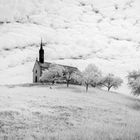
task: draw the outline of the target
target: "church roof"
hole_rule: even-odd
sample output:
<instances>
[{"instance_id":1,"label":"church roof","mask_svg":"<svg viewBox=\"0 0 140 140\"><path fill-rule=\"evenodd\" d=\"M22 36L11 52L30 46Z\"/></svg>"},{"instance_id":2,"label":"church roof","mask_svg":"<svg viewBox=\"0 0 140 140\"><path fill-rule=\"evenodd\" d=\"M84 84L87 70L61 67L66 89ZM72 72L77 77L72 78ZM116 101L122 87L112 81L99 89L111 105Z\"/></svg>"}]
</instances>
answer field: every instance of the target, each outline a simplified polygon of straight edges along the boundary
<instances>
[{"instance_id":1,"label":"church roof","mask_svg":"<svg viewBox=\"0 0 140 140\"><path fill-rule=\"evenodd\" d=\"M55 64L55 63L46 62L42 63L40 63L37 59L34 65L33 70L34 70L36 64L38 64L41 70L42 71L43 71L49 68L51 64ZM77 71L79 69L76 67L65 65L57 64L55 65L58 65L68 69L68 70L72 70Z\"/></svg>"},{"instance_id":2,"label":"church roof","mask_svg":"<svg viewBox=\"0 0 140 140\"><path fill-rule=\"evenodd\" d=\"M52 64L54 63L47 62L41 63L39 62L40 67L45 68L47 68ZM69 69L70 68L74 69L78 69L78 68L70 66L58 64L55 64Z\"/></svg>"},{"instance_id":3,"label":"church roof","mask_svg":"<svg viewBox=\"0 0 140 140\"><path fill-rule=\"evenodd\" d=\"M54 64L49 62L40 63L38 60L38 63L43 70L46 69L48 69L49 68L51 64ZM78 70L78 68L70 66L58 64L55 64L61 66L65 68Z\"/></svg>"},{"instance_id":4,"label":"church roof","mask_svg":"<svg viewBox=\"0 0 140 140\"><path fill-rule=\"evenodd\" d=\"M46 62L42 63L38 62L40 66L40 67L47 68L51 65L49 64L53 64L52 63Z\"/></svg>"}]
</instances>

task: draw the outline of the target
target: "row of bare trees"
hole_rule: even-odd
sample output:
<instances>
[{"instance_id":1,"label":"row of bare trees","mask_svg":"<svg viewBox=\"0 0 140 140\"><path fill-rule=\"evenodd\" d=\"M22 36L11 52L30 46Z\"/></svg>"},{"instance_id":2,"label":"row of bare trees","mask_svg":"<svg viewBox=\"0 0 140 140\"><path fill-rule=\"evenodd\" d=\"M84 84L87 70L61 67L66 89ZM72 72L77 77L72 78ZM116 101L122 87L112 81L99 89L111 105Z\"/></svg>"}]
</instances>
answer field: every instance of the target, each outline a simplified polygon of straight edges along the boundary
<instances>
[{"instance_id":1,"label":"row of bare trees","mask_svg":"<svg viewBox=\"0 0 140 140\"><path fill-rule=\"evenodd\" d=\"M111 88L118 88L122 83L123 82L121 78L114 76L116 75L110 74L105 75L107 76L102 76L102 73L97 66L93 64L89 64L85 69L84 71L79 71L77 68L77 70L70 68L65 67L55 64L51 64L48 70L44 71L40 79L40 81L45 82L51 82L53 84L57 82L57 83L61 83L63 82L67 84L67 88L68 87L70 83L74 83L82 85L85 85L86 89L87 92L89 87L89 86L96 87L107 87L108 92Z\"/></svg>"}]
</instances>

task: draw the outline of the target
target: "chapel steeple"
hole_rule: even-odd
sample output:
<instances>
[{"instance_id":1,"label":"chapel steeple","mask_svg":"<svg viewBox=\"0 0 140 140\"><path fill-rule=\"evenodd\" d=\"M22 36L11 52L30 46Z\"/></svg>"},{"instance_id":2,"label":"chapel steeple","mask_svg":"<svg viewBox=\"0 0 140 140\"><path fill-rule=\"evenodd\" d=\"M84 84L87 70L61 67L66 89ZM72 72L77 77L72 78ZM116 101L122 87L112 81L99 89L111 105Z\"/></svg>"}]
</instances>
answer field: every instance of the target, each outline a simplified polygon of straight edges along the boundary
<instances>
[{"instance_id":1,"label":"chapel steeple","mask_svg":"<svg viewBox=\"0 0 140 140\"><path fill-rule=\"evenodd\" d=\"M41 41L39 53L39 61L40 63L44 63L44 51L43 47L42 38Z\"/></svg>"}]
</instances>

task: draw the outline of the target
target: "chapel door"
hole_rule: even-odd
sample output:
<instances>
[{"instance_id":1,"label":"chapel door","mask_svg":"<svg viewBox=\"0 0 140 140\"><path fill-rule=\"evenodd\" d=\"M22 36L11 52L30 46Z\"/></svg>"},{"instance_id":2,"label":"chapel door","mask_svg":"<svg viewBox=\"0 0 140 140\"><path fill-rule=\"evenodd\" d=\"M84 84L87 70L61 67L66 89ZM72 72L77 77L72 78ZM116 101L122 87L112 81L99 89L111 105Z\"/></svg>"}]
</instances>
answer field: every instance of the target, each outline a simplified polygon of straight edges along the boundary
<instances>
[{"instance_id":1,"label":"chapel door","mask_svg":"<svg viewBox=\"0 0 140 140\"><path fill-rule=\"evenodd\" d=\"M37 84L37 76L35 76L35 81Z\"/></svg>"}]
</instances>

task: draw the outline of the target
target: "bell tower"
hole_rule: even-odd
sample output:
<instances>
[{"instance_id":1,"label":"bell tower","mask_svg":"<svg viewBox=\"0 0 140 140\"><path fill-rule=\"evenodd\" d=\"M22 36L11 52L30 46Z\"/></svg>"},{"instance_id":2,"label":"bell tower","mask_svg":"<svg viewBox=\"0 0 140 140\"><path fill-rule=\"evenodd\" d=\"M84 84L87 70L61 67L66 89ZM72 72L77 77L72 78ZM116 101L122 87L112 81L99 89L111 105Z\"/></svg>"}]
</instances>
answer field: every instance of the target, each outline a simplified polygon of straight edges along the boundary
<instances>
[{"instance_id":1,"label":"bell tower","mask_svg":"<svg viewBox=\"0 0 140 140\"><path fill-rule=\"evenodd\" d=\"M44 63L44 51L43 47L42 38L41 41L39 53L39 61L40 63Z\"/></svg>"}]
</instances>

